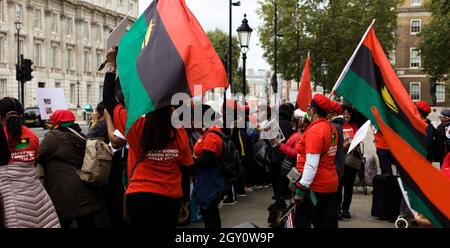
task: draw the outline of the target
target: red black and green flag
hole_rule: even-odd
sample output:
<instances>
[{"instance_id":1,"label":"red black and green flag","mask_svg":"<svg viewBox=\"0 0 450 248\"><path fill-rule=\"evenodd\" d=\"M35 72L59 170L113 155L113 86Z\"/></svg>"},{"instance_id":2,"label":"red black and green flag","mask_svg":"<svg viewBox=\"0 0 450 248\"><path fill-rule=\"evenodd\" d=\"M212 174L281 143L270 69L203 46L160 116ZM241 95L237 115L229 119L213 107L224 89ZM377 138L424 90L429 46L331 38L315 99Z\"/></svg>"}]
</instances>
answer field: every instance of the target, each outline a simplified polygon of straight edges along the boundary
<instances>
[{"instance_id":1,"label":"red black and green flag","mask_svg":"<svg viewBox=\"0 0 450 248\"><path fill-rule=\"evenodd\" d=\"M119 75L128 113L127 130L142 115L163 107L170 105L172 96L177 93L186 93L191 96L198 95L217 87L228 88L228 83L225 70L221 61L204 31L195 17L187 7L184 0L154 0L124 36L119 44L119 48L117 60ZM194 93L194 85L201 85L201 90Z\"/></svg>"},{"instance_id":2,"label":"red black and green flag","mask_svg":"<svg viewBox=\"0 0 450 248\"><path fill-rule=\"evenodd\" d=\"M394 132L420 156L426 159L426 130L427 124L421 119L417 109L391 65L376 37L373 27L374 20L363 37L360 43L341 74L333 90L341 95L360 112L372 122L379 131L379 123L373 113L372 108L377 110L382 121ZM402 154L392 150L393 154L400 163L400 174L405 187L408 191L408 195L411 201L412 208L428 217L435 226L450 226L448 216L442 212L440 207L430 200L430 196L425 188L423 178L412 174L418 171L410 169L416 161L404 160L399 158ZM442 192L441 197L446 197L450 192ZM437 170L430 166L426 170ZM431 177L426 180L432 181L436 178ZM391 142L390 145L400 145ZM401 161L410 161L403 164Z\"/></svg>"}]
</instances>

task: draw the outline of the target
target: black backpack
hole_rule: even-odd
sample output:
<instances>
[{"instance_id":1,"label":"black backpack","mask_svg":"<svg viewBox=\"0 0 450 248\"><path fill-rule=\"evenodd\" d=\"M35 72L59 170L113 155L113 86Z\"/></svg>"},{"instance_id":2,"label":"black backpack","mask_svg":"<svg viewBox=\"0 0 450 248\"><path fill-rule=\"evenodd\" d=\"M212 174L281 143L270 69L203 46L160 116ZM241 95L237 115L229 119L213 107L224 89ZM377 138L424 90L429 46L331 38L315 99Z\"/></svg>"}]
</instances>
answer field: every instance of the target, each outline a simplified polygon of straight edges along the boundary
<instances>
[{"instance_id":1,"label":"black backpack","mask_svg":"<svg viewBox=\"0 0 450 248\"><path fill-rule=\"evenodd\" d=\"M222 153L219 159L218 164L219 170L221 174L227 182L232 182L236 181L238 177L240 177L243 173L241 158L239 153L236 147L232 141L230 136L229 136L217 131L213 130L210 132L217 134L222 140Z\"/></svg>"}]
</instances>

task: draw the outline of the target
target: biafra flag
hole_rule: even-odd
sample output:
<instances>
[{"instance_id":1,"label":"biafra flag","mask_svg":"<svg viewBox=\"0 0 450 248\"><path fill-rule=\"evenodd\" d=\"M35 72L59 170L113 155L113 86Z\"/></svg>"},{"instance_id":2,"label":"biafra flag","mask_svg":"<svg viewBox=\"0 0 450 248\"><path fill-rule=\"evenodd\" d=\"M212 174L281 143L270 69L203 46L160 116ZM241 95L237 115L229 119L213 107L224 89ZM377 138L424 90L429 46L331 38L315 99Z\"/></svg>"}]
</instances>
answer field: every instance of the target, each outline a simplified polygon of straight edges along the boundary
<instances>
[{"instance_id":1,"label":"biafra flag","mask_svg":"<svg viewBox=\"0 0 450 248\"><path fill-rule=\"evenodd\" d=\"M172 96L177 93L186 93L191 96L198 95L217 87L228 88L228 83L225 70L223 65L202 27L186 5L184 0L154 0L124 36L119 44L119 48L117 60L118 70L128 115L126 127L127 131L136 120L142 115L163 107L170 105ZM202 90L197 90L200 85ZM193 91L196 84L196 92Z\"/></svg>"},{"instance_id":2,"label":"biafra flag","mask_svg":"<svg viewBox=\"0 0 450 248\"><path fill-rule=\"evenodd\" d=\"M449 209L444 208L441 203L431 200L437 196L445 198L450 192L445 190L438 192L429 190L429 182L436 182L440 180L439 174L431 171L437 170L430 165L418 170L416 165L418 161L410 159L415 156L426 159L426 130L427 124L421 119L417 109L391 65L376 37L373 27L374 20L364 35L360 43L341 74L333 90L341 95L360 112L372 122L379 131L381 123L398 136L402 143L392 141L388 142L391 151L400 163L399 171L413 209L423 214L436 226L450 226L448 217L450 216ZM375 117L372 108L377 110L379 121ZM415 173L424 173L425 170L428 177L419 176ZM385 129L380 131L384 135ZM390 136L384 139L388 141ZM409 147L408 152L404 152Z\"/></svg>"}]
</instances>

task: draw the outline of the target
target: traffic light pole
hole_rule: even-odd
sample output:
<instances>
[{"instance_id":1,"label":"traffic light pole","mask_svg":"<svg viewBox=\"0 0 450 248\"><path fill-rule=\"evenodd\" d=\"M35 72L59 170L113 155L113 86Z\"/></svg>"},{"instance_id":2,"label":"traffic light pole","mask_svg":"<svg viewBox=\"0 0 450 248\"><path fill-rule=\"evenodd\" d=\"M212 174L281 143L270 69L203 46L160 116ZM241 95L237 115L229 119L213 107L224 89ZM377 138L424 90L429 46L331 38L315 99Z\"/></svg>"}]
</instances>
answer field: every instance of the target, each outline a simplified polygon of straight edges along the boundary
<instances>
[{"instance_id":1,"label":"traffic light pole","mask_svg":"<svg viewBox=\"0 0 450 248\"><path fill-rule=\"evenodd\" d=\"M20 82L21 90L21 102L23 107L25 108L24 91L25 78L25 74L23 72L23 77L22 77ZM23 67L23 60L24 62L23 56L22 54L21 57L21 64Z\"/></svg>"},{"instance_id":2,"label":"traffic light pole","mask_svg":"<svg viewBox=\"0 0 450 248\"><path fill-rule=\"evenodd\" d=\"M21 63L20 48L20 26L18 26L17 31L17 64L18 66L16 68L17 70L22 67ZM23 97L21 100L21 88L22 88L23 91L23 87L21 87L22 84L23 78L22 80L18 80L18 99L22 104L23 105Z\"/></svg>"}]
</instances>

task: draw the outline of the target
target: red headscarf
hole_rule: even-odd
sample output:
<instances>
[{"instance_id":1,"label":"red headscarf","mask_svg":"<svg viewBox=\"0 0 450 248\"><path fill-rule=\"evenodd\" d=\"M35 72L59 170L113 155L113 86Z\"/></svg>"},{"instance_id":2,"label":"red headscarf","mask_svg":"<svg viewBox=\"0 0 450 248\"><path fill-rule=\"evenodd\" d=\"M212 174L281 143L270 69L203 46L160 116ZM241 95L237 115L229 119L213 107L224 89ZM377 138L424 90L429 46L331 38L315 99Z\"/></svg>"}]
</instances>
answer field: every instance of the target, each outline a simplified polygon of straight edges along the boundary
<instances>
[{"instance_id":1,"label":"red headscarf","mask_svg":"<svg viewBox=\"0 0 450 248\"><path fill-rule=\"evenodd\" d=\"M75 117L73 113L71 111L67 110L57 110L51 115L50 120L53 126L54 125L56 127L60 126L63 123L73 122L75 121Z\"/></svg>"}]
</instances>

